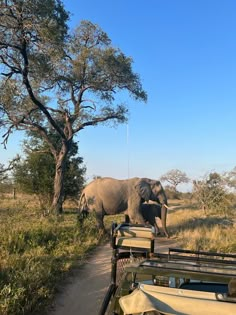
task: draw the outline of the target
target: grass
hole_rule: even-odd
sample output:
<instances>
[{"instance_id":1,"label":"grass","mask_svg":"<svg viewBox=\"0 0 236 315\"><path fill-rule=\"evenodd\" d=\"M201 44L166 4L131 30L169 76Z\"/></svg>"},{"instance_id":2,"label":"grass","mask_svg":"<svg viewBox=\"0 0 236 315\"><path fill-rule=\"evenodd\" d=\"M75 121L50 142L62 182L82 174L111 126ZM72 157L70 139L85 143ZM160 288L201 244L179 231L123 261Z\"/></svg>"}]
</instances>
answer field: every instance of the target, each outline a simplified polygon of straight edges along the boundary
<instances>
[{"instance_id":1,"label":"grass","mask_svg":"<svg viewBox=\"0 0 236 315\"><path fill-rule=\"evenodd\" d=\"M15 201L10 196L5 199L3 195L0 200L0 315L33 314L43 309L56 293L58 286L62 280L73 268L82 264L88 252L105 239L98 233L94 216L86 218L83 226L78 222L74 204L67 204L68 208L61 217L49 216L44 217L35 199L21 195ZM179 200L174 200L169 203L177 208L169 211L167 225L172 237L176 238L181 246L190 249L197 249L224 252L236 252L236 239L235 218L231 216L227 218L211 214L207 216L195 206ZM125 215L105 216L105 224L108 229L113 221L122 222Z\"/></svg>"},{"instance_id":2,"label":"grass","mask_svg":"<svg viewBox=\"0 0 236 315\"><path fill-rule=\"evenodd\" d=\"M32 314L45 306L55 293L58 285L62 279L73 267L83 263L83 259L89 251L102 241L102 237L97 232L94 216L85 220L83 227L78 223L76 213L72 211L65 212L65 214L59 217L50 216L44 217L41 213L34 200L27 201L21 198L21 200L1 199L0 212L0 314L5 315Z\"/></svg>"},{"instance_id":3,"label":"grass","mask_svg":"<svg viewBox=\"0 0 236 315\"><path fill-rule=\"evenodd\" d=\"M235 210L231 216L226 217L212 213L205 215L203 211L199 209L193 204L185 205L180 204L176 210L170 210L168 217L168 225L173 237L177 238L180 245L184 248L194 250L200 250L227 253L236 253L236 221Z\"/></svg>"}]
</instances>

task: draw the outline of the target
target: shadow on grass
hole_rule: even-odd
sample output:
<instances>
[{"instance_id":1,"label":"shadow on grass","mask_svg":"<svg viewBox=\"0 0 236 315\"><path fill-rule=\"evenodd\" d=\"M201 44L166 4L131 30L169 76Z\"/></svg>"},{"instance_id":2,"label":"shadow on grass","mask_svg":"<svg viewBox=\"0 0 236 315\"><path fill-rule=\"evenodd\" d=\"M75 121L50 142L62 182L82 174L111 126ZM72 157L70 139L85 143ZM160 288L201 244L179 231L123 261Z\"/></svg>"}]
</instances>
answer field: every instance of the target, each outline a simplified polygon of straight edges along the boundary
<instances>
[{"instance_id":1,"label":"shadow on grass","mask_svg":"<svg viewBox=\"0 0 236 315\"><path fill-rule=\"evenodd\" d=\"M199 211L199 206L196 204L187 204L185 205L171 205L172 208L172 206L175 208L173 209L168 210L168 212L173 213L173 214L179 211L180 210L186 210L195 211Z\"/></svg>"},{"instance_id":2,"label":"shadow on grass","mask_svg":"<svg viewBox=\"0 0 236 315\"><path fill-rule=\"evenodd\" d=\"M186 221L176 225L173 225L171 229L174 234L180 231L195 230L193 229L204 228L211 228L215 226L221 226L228 227L233 225L232 219L223 218L215 216L211 217L199 218L190 218Z\"/></svg>"}]
</instances>

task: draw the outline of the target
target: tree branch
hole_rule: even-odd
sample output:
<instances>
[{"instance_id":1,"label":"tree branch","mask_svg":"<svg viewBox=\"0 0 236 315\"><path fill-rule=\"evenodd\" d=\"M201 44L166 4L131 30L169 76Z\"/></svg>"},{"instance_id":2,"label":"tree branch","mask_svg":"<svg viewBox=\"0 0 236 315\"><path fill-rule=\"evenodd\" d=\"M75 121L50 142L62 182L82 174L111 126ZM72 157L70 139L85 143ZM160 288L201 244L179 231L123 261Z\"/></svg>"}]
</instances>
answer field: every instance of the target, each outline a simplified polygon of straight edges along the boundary
<instances>
[{"instance_id":1,"label":"tree branch","mask_svg":"<svg viewBox=\"0 0 236 315\"><path fill-rule=\"evenodd\" d=\"M124 118L122 117L118 114L111 114L113 115L109 115L105 117L98 117L91 120L83 123L77 128L73 130L73 132L74 134L78 132L88 126L94 126L98 124L99 123L114 119L121 120Z\"/></svg>"}]
</instances>

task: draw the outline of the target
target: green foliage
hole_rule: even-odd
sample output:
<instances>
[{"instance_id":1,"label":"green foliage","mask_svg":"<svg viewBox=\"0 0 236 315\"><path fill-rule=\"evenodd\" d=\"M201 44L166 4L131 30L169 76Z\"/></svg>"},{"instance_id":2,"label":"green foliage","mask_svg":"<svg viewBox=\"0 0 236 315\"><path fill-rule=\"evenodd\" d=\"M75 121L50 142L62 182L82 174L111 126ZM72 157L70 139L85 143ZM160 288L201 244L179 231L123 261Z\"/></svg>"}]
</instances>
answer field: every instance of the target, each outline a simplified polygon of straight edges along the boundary
<instances>
[{"instance_id":1,"label":"green foliage","mask_svg":"<svg viewBox=\"0 0 236 315\"><path fill-rule=\"evenodd\" d=\"M68 29L67 22L69 15L64 9L62 2L59 0L32 0L22 1L10 0L0 2L1 18L0 35L2 63L9 65L10 69L13 64L17 67L12 70L8 77L11 78L20 68L23 69L25 60L23 58L25 45L27 45L27 58L30 65L30 76L38 83L40 78L47 81L52 73L52 62L61 55L62 56L64 41L66 40ZM1 48L5 46L5 50ZM9 42L9 37L12 40Z\"/></svg>"},{"instance_id":2,"label":"green foliage","mask_svg":"<svg viewBox=\"0 0 236 315\"><path fill-rule=\"evenodd\" d=\"M0 183L3 182L6 178L6 176L4 166L3 164L0 164Z\"/></svg>"},{"instance_id":3,"label":"green foliage","mask_svg":"<svg viewBox=\"0 0 236 315\"><path fill-rule=\"evenodd\" d=\"M49 205L52 199L53 193L53 181L55 170L55 165L54 160L50 154L38 154L34 152L25 157L26 159L18 163L15 168L14 172L14 176L16 184L20 187L21 191L24 192L38 195L40 200L43 200L43 202L47 202L47 206Z\"/></svg>"},{"instance_id":4,"label":"green foliage","mask_svg":"<svg viewBox=\"0 0 236 315\"><path fill-rule=\"evenodd\" d=\"M84 160L80 157L70 157L67 162L66 164L65 171L65 176L63 186L64 184L64 200L68 198L75 199L77 200L80 192L84 188L86 167L82 164Z\"/></svg>"},{"instance_id":5,"label":"green foliage","mask_svg":"<svg viewBox=\"0 0 236 315\"><path fill-rule=\"evenodd\" d=\"M201 181L194 181L194 187L193 194L199 205L204 209L205 213L212 212L216 211L214 212L224 215L230 214L231 210L230 195L227 194L224 187L224 182L221 176L217 173L210 173L208 177Z\"/></svg>"},{"instance_id":6,"label":"green foliage","mask_svg":"<svg viewBox=\"0 0 236 315\"><path fill-rule=\"evenodd\" d=\"M16 127L23 129L36 131L47 140L47 133L44 127L48 122L60 136L61 143L68 144L74 134L86 127L112 121L120 123L125 122L127 117L127 107L122 104L115 105L115 96L118 91L125 91L137 100L146 101L148 97L142 87L139 75L133 72L132 65L133 61L117 48L113 47L108 35L98 26L89 21L81 21L80 25L72 33L68 31L68 22L69 14L65 10L60 0L34 1L30 0L17 2L12 0L7 2L0 2L1 15L0 38L1 63L4 70L1 74L2 92L0 96L0 102L3 115L2 119L10 126L9 133ZM50 91L54 91L52 100ZM10 134L6 133L6 140Z\"/></svg>"},{"instance_id":7,"label":"green foliage","mask_svg":"<svg viewBox=\"0 0 236 315\"><path fill-rule=\"evenodd\" d=\"M122 103L117 103L116 92L125 92L138 101L147 101L147 93L143 90L139 75L132 70L132 59L113 46L108 36L99 26L87 21L81 21L80 25L71 33L68 29L68 22L69 14L65 11L62 1L57 0L0 1L1 20L0 29L0 64L2 70L0 74L0 116L7 130L3 137L6 145L9 136L15 129L35 131L46 142L55 161L54 193L52 206L57 213L62 213L63 194L64 168L68 154L70 154L73 137L85 127L111 123L123 123L127 120L128 108ZM51 129L57 137L57 142L53 141L51 137Z\"/></svg>"},{"instance_id":8,"label":"green foliage","mask_svg":"<svg viewBox=\"0 0 236 315\"><path fill-rule=\"evenodd\" d=\"M176 191L176 189L172 186L168 185L164 187L165 189L165 194L166 192L167 199L181 199L181 195L180 192Z\"/></svg>"},{"instance_id":9,"label":"green foliage","mask_svg":"<svg viewBox=\"0 0 236 315\"><path fill-rule=\"evenodd\" d=\"M59 219L53 216L45 218L39 216L35 214L35 209L31 209L18 203L14 208L9 207L5 212L0 206L0 262L0 315L12 315L31 314L38 310L42 309L54 295L57 287L61 280L70 269L81 264L87 252L93 248L100 241L100 237L96 228L96 220L91 216L84 221L83 227L78 224L76 213L72 214L66 214Z\"/></svg>"},{"instance_id":10,"label":"green foliage","mask_svg":"<svg viewBox=\"0 0 236 315\"><path fill-rule=\"evenodd\" d=\"M12 173L10 173L15 166L18 161L19 161L19 157L17 155L17 157L10 161L7 166L4 166L4 165L0 163L0 194L3 193L13 193L14 191L14 184L11 176L9 175ZM4 198L4 195L2 195L1 198Z\"/></svg>"},{"instance_id":11,"label":"green foliage","mask_svg":"<svg viewBox=\"0 0 236 315\"><path fill-rule=\"evenodd\" d=\"M50 152L47 143L38 137L37 133L28 133L29 138L24 144L25 159L15 164L14 173L14 179L20 190L23 192L38 195L42 208L47 209L51 206L54 193L55 162L54 158ZM63 188L64 200L68 197L76 199L84 184L84 176L86 169L83 165L83 159L77 155L78 147L76 143L72 143L70 152L66 158ZM58 135L52 132L50 134L51 141L57 145Z\"/></svg>"},{"instance_id":12,"label":"green foliage","mask_svg":"<svg viewBox=\"0 0 236 315\"><path fill-rule=\"evenodd\" d=\"M4 166L4 165L0 163L0 184L3 183L8 182L9 176L8 176L10 171L14 168L15 164L19 161L19 156L16 156L15 158L11 160L7 166Z\"/></svg>"}]
</instances>

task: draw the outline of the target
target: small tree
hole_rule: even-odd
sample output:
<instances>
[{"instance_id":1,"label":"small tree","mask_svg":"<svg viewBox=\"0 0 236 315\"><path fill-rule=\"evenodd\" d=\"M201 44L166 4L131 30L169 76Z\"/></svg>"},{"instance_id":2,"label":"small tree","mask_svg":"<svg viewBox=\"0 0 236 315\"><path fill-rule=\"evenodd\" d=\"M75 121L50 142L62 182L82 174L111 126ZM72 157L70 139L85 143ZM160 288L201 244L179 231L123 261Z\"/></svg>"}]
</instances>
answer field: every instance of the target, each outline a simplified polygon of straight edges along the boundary
<instances>
[{"instance_id":1,"label":"small tree","mask_svg":"<svg viewBox=\"0 0 236 315\"><path fill-rule=\"evenodd\" d=\"M15 181L20 187L22 191L32 194L36 194L39 198L40 204L43 209L47 208L48 210L53 198L54 190L53 188L55 172L55 161L48 147L47 143L39 138L38 138L37 134L29 133L31 139L24 142L25 159L17 163L14 169L14 177ZM77 155L78 147L76 143L74 143L65 163L65 173L63 185L63 201L67 198L77 198L80 191L84 184L84 176L86 169L83 165L83 159ZM54 140L50 139L55 143L58 137L54 137Z\"/></svg>"},{"instance_id":2,"label":"small tree","mask_svg":"<svg viewBox=\"0 0 236 315\"><path fill-rule=\"evenodd\" d=\"M174 191L177 192L177 186L182 183L187 183L189 182L189 178L187 177L186 173L179 171L181 170L175 169L173 169L171 170L162 176L161 176L160 180L162 181L166 181L167 182L172 186Z\"/></svg>"},{"instance_id":3,"label":"small tree","mask_svg":"<svg viewBox=\"0 0 236 315\"><path fill-rule=\"evenodd\" d=\"M0 164L0 183L6 179L7 177L7 173L6 175L7 170L5 169L3 164Z\"/></svg>"},{"instance_id":4,"label":"small tree","mask_svg":"<svg viewBox=\"0 0 236 315\"><path fill-rule=\"evenodd\" d=\"M223 178L227 186L229 186L231 188L236 189L236 167L234 167L231 171L227 172L226 171L223 175Z\"/></svg>"},{"instance_id":5,"label":"small tree","mask_svg":"<svg viewBox=\"0 0 236 315\"><path fill-rule=\"evenodd\" d=\"M17 156L9 162L7 166L4 166L4 165L0 163L0 192L10 192L12 189L13 191L13 198L15 198L15 189L13 181L10 175L16 164L19 160L19 156Z\"/></svg>"},{"instance_id":6,"label":"small tree","mask_svg":"<svg viewBox=\"0 0 236 315\"><path fill-rule=\"evenodd\" d=\"M166 195L168 199L179 199L180 197L180 193L175 190L173 186L169 185L165 185L164 187L165 189Z\"/></svg>"},{"instance_id":7,"label":"small tree","mask_svg":"<svg viewBox=\"0 0 236 315\"><path fill-rule=\"evenodd\" d=\"M224 188L224 182L221 176L217 173L210 173L204 180L200 181L193 181L193 195L199 204L206 214L211 211L214 211L220 214L227 215L230 211L230 207L228 198Z\"/></svg>"},{"instance_id":8,"label":"small tree","mask_svg":"<svg viewBox=\"0 0 236 315\"><path fill-rule=\"evenodd\" d=\"M15 166L15 165L19 160L19 156L16 157L9 162L7 166L4 166L4 165L0 163L0 183L8 178L8 172L12 170Z\"/></svg>"}]
</instances>

